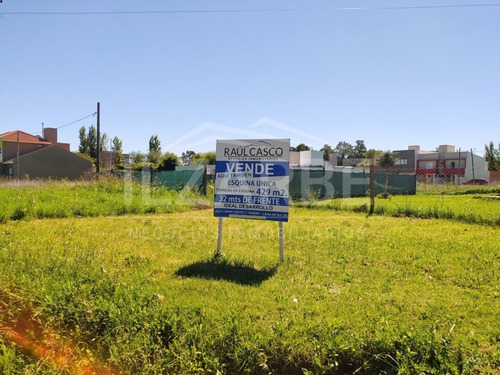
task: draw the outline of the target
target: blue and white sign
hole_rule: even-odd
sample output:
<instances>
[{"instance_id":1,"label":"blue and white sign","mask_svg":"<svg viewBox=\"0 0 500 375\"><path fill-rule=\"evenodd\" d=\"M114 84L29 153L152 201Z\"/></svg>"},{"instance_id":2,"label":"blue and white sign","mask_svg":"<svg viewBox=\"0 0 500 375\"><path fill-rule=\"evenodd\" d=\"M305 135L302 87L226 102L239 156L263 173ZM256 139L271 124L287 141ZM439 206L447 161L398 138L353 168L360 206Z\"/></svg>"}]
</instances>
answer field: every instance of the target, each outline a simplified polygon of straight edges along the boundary
<instances>
[{"instance_id":1,"label":"blue and white sign","mask_svg":"<svg viewBox=\"0 0 500 375\"><path fill-rule=\"evenodd\" d=\"M288 221L289 192L289 157L290 139L267 139L265 140L218 140L216 148L215 191L214 216L219 217L274 220L284 222Z\"/></svg>"}]
</instances>

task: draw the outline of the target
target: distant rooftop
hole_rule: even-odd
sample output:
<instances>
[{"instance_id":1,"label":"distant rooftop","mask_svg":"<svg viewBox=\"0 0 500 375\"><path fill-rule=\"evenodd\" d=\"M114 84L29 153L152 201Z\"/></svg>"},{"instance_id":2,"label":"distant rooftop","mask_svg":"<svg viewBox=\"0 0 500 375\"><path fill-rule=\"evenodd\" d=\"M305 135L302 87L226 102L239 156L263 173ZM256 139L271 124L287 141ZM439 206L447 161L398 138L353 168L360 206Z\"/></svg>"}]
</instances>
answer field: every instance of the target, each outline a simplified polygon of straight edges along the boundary
<instances>
[{"instance_id":1,"label":"distant rooftop","mask_svg":"<svg viewBox=\"0 0 500 375\"><path fill-rule=\"evenodd\" d=\"M29 143L49 145L51 144L51 142L43 140L36 136L27 133L22 131L14 130L15 131L11 131L1 134L0 133L0 138L4 141L17 142L17 138L19 133L19 142L24 143Z\"/></svg>"}]
</instances>

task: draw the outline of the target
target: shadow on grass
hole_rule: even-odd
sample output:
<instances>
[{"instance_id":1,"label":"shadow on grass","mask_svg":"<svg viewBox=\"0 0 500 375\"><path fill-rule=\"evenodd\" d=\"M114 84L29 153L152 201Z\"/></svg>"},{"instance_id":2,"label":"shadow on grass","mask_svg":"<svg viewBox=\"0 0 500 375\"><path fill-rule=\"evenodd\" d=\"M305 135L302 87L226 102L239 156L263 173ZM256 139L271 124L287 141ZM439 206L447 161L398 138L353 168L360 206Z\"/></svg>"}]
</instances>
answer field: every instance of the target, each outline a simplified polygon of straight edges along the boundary
<instances>
[{"instance_id":1,"label":"shadow on grass","mask_svg":"<svg viewBox=\"0 0 500 375\"><path fill-rule=\"evenodd\" d=\"M197 262L183 267L176 271L175 275L182 277L200 278L210 280L224 280L242 285L253 286L258 286L263 282L272 277L277 272L277 266L264 269L257 269L252 265L241 262L224 259L211 259L209 260Z\"/></svg>"}]
</instances>

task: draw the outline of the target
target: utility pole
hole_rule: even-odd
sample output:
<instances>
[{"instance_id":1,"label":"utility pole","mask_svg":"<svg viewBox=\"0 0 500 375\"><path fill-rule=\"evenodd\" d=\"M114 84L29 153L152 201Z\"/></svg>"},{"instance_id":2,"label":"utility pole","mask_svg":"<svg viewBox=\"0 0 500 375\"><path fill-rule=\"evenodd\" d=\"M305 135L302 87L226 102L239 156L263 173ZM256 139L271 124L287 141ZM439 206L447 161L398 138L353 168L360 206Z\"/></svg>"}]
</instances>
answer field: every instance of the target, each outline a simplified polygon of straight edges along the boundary
<instances>
[{"instance_id":1,"label":"utility pole","mask_svg":"<svg viewBox=\"0 0 500 375\"><path fill-rule=\"evenodd\" d=\"M20 178L20 132L18 129L17 134L17 147L16 166L16 176L18 182Z\"/></svg>"},{"instance_id":2,"label":"utility pole","mask_svg":"<svg viewBox=\"0 0 500 375\"><path fill-rule=\"evenodd\" d=\"M471 160L472 172L472 176L473 180L475 179L475 175L474 160L474 156L472 148L471 149Z\"/></svg>"},{"instance_id":3,"label":"utility pole","mask_svg":"<svg viewBox=\"0 0 500 375\"><path fill-rule=\"evenodd\" d=\"M96 170L97 176L99 176L100 170L100 141L101 143L100 134L100 102L98 102L97 105L97 147L96 166Z\"/></svg>"},{"instance_id":4,"label":"utility pole","mask_svg":"<svg viewBox=\"0 0 500 375\"><path fill-rule=\"evenodd\" d=\"M370 166L370 177L369 181L370 181L369 187L370 201L370 208L369 212L371 216L374 212L375 204L374 195L374 178L375 160L375 156L373 155L371 159Z\"/></svg>"}]
</instances>

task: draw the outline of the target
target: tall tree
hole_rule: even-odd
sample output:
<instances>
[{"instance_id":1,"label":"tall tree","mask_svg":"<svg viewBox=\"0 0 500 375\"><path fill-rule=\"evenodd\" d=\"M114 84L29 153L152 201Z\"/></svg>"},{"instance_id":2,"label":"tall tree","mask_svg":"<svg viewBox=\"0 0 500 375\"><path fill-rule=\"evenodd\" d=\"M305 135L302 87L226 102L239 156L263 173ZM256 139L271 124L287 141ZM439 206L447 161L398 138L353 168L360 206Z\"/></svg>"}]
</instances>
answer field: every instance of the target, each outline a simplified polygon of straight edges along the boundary
<instances>
[{"instance_id":1,"label":"tall tree","mask_svg":"<svg viewBox=\"0 0 500 375\"><path fill-rule=\"evenodd\" d=\"M349 143L344 141L340 141L334 149L334 153L337 154L337 158L339 166L343 166L344 160L345 159L353 156L353 146Z\"/></svg>"},{"instance_id":2,"label":"tall tree","mask_svg":"<svg viewBox=\"0 0 500 375\"><path fill-rule=\"evenodd\" d=\"M149 144L149 151L147 154L147 160L152 164L154 168L156 168L160 162L162 157L161 150L161 143L157 135L153 135L150 137Z\"/></svg>"},{"instance_id":3,"label":"tall tree","mask_svg":"<svg viewBox=\"0 0 500 375\"><path fill-rule=\"evenodd\" d=\"M160 163L162 156L160 152L152 150L150 150L147 155L147 161L152 164L152 166L153 168L157 166Z\"/></svg>"},{"instance_id":4,"label":"tall tree","mask_svg":"<svg viewBox=\"0 0 500 375\"><path fill-rule=\"evenodd\" d=\"M115 153L114 158L114 165L117 167L123 167L123 162L124 162L123 158L123 154L122 141L116 136L115 136L112 141L112 149L111 151Z\"/></svg>"},{"instance_id":5,"label":"tall tree","mask_svg":"<svg viewBox=\"0 0 500 375\"><path fill-rule=\"evenodd\" d=\"M493 141L490 141L488 145L485 145L485 153L484 157L485 159L488 163L488 167L489 171L495 171L500 170L500 150L496 150ZM500 144L499 147L500 149Z\"/></svg>"},{"instance_id":6,"label":"tall tree","mask_svg":"<svg viewBox=\"0 0 500 375\"><path fill-rule=\"evenodd\" d=\"M149 144L149 149L150 153L152 151L157 152L161 154L161 143L157 135L153 135L150 137Z\"/></svg>"},{"instance_id":7,"label":"tall tree","mask_svg":"<svg viewBox=\"0 0 500 375\"><path fill-rule=\"evenodd\" d=\"M329 161L330 159L330 154L334 153L334 151L330 145L326 144L319 150L323 152L323 158L325 161Z\"/></svg>"},{"instance_id":8,"label":"tall tree","mask_svg":"<svg viewBox=\"0 0 500 375\"><path fill-rule=\"evenodd\" d=\"M367 149L364 143L364 140L356 140L356 144L353 149L353 157L356 158L364 158L366 157Z\"/></svg>"},{"instance_id":9,"label":"tall tree","mask_svg":"<svg viewBox=\"0 0 500 375\"><path fill-rule=\"evenodd\" d=\"M80 142L79 147L79 153L87 155L89 155L89 147L87 133L86 128L83 126L82 126L79 131L79 138Z\"/></svg>"},{"instance_id":10,"label":"tall tree","mask_svg":"<svg viewBox=\"0 0 500 375\"><path fill-rule=\"evenodd\" d=\"M87 131L85 127L81 127L79 131L79 138L80 142L79 147L79 152L89 156L95 160L97 156L97 131L94 125L91 125ZM107 134L103 133L101 136L100 149L102 151L107 150L107 145L109 141Z\"/></svg>"},{"instance_id":11,"label":"tall tree","mask_svg":"<svg viewBox=\"0 0 500 375\"><path fill-rule=\"evenodd\" d=\"M89 149L88 150L88 154L91 158L96 159L97 155L97 131L94 125L92 125L89 127L87 139L88 137L88 145Z\"/></svg>"},{"instance_id":12,"label":"tall tree","mask_svg":"<svg viewBox=\"0 0 500 375\"><path fill-rule=\"evenodd\" d=\"M290 151L309 151L310 149L310 147L303 143L301 143L295 147L290 147Z\"/></svg>"}]
</instances>

